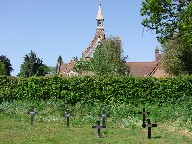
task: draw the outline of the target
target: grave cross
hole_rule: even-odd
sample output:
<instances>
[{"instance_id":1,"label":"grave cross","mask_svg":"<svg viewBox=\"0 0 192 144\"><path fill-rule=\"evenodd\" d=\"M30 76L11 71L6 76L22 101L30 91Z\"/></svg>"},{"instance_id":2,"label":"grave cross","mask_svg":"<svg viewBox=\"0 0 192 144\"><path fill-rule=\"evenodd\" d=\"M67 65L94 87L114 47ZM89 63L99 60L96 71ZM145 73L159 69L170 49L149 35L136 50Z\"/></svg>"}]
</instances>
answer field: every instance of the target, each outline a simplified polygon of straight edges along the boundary
<instances>
[{"instance_id":1,"label":"grave cross","mask_svg":"<svg viewBox=\"0 0 192 144\"><path fill-rule=\"evenodd\" d=\"M100 124L100 120L98 121L96 121L96 126L92 126L92 128L96 128L98 131L98 135L99 139L101 137L100 130L101 132L101 128L106 128L106 126L104 125L101 126Z\"/></svg>"},{"instance_id":2,"label":"grave cross","mask_svg":"<svg viewBox=\"0 0 192 144\"><path fill-rule=\"evenodd\" d=\"M98 116L102 118L102 125L105 126L105 121L106 117L109 117L109 115L105 113L105 109L104 111L103 109L102 114L98 114Z\"/></svg>"},{"instance_id":3,"label":"grave cross","mask_svg":"<svg viewBox=\"0 0 192 144\"><path fill-rule=\"evenodd\" d=\"M30 113L31 117L31 125L33 125L34 121L35 114L39 114L38 113L37 111L36 113L33 106L28 112L29 115Z\"/></svg>"},{"instance_id":4,"label":"grave cross","mask_svg":"<svg viewBox=\"0 0 192 144\"><path fill-rule=\"evenodd\" d=\"M65 117L67 118L66 124L68 128L69 126L69 117L74 115L72 113L71 115L68 109L65 113Z\"/></svg>"},{"instance_id":5,"label":"grave cross","mask_svg":"<svg viewBox=\"0 0 192 144\"><path fill-rule=\"evenodd\" d=\"M138 114L142 114L143 116L143 120L142 127L145 128L146 126L145 121L147 113L148 114L150 114L150 112L146 112L145 109L144 107L142 112L138 112Z\"/></svg>"},{"instance_id":6,"label":"grave cross","mask_svg":"<svg viewBox=\"0 0 192 144\"><path fill-rule=\"evenodd\" d=\"M147 124L144 125L146 125L145 128L147 125L148 129L148 139L151 139L151 128L153 127L157 127L157 124L151 124L151 123L150 119L147 119Z\"/></svg>"}]
</instances>

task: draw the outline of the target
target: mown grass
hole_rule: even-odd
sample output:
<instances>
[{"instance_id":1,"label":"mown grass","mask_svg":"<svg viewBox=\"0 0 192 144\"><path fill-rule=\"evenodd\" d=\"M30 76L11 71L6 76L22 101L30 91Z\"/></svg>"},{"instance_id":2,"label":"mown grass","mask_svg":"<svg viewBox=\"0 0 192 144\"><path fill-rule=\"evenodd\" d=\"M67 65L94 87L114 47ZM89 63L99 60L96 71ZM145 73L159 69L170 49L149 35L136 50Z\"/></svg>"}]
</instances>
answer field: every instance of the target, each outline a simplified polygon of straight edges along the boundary
<instances>
[{"instance_id":1,"label":"mown grass","mask_svg":"<svg viewBox=\"0 0 192 144\"><path fill-rule=\"evenodd\" d=\"M97 138L97 134L96 130L91 128L91 125L84 125L80 126L72 125L68 128L66 127L64 122L61 123L57 122L35 122L34 126L29 125L31 123L26 121L20 122L18 120L12 119L9 117L1 115L0 124L0 139L1 139L0 143L5 144L5 143L10 144L14 144L12 143L19 144L17 143L26 144L34 144L32 143L41 144L56 144L54 143L63 144L85 144L102 143L106 144L108 143L131 144L144 143L157 144L155 143L162 144L183 144L192 143L192 139L191 135L186 132L174 129L171 125L167 126L164 124L159 123L157 128L153 128L152 133L152 139L149 140L147 137L147 130L142 128L138 124L135 128L129 127L125 128L117 126L113 126L107 125L107 129L102 129L101 133L103 138Z\"/></svg>"},{"instance_id":2,"label":"mown grass","mask_svg":"<svg viewBox=\"0 0 192 144\"><path fill-rule=\"evenodd\" d=\"M97 103L93 105L79 103L74 106L66 104L61 101L56 102L52 101L35 101L31 102L27 101L17 101L13 102L5 102L0 104L0 144L11 144L15 143L28 144L35 143L56 144L54 143L63 144L86 144L101 143L105 144L109 143L130 144L141 144L145 143L154 144L185 144L192 143L191 127L192 127L191 121L190 110L186 103L183 105L165 105L160 107L155 105L139 105L135 106L130 104L112 105L105 105ZM147 129L142 129L141 124L142 117L137 113L144 107L152 113L147 117L151 119L152 123L158 123L158 128L152 128L152 139L147 139ZM92 125L95 125L95 121L98 120L98 114L104 108L110 115L106 122L107 128L101 130L102 138L97 138L97 131L91 128ZM35 116L35 121L34 126L30 126L30 116L26 114L31 105L37 107L34 109L40 113ZM75 116L71 118L70 127L67 129L65 122L66 120L63 116L64 112L68 107Z\"/></svg>"}]
</instances>

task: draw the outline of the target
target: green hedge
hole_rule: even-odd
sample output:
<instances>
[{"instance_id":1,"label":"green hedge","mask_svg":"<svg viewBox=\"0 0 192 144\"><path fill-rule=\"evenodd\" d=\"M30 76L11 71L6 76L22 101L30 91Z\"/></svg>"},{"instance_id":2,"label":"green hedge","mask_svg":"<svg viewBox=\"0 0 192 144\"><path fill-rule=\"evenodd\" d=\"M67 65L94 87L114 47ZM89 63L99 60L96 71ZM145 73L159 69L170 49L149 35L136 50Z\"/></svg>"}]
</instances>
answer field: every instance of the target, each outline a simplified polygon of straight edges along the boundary
<instances>
[{"instance_id":1,"label":"green hedge","mask_svg":"<svg viewBox=\"0 0 192 144\"><path fill-rule=\"evenodd\" d=\"M80 102L91 103L97 101L107 103L136 103L134 104L143 103L160 103L167 102L174 103L178 101L183 99L190 98L192 93L192 76L182 76L184 77L166 78L160 78L160 79L149 77L142 78L132 77L66 77L68 78L60 77L38 77L26 78L4 77L0 77L0 100L3 101L22 100L26 99L33 100L42 100L50 99L57 100L59 99L71 104L75 104L76 102Z\"/></svg>"}]
</instances>

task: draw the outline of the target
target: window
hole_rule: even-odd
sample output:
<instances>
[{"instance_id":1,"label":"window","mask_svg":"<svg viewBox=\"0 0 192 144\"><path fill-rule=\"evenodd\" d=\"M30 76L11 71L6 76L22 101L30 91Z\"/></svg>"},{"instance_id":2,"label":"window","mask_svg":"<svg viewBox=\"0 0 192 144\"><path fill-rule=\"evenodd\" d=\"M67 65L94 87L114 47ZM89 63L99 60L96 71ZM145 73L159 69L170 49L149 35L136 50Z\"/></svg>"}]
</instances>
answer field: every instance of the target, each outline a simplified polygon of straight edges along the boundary
<instances>
[{"instance_id":1,"label":"window","mask_svg":"<svg viewBox=\"0 0 192 144\"><path fill-rule=\"evenodd\" d=\"M98 21L98 26L102 26L102 21Z\"/></svg>"}]
</instances>

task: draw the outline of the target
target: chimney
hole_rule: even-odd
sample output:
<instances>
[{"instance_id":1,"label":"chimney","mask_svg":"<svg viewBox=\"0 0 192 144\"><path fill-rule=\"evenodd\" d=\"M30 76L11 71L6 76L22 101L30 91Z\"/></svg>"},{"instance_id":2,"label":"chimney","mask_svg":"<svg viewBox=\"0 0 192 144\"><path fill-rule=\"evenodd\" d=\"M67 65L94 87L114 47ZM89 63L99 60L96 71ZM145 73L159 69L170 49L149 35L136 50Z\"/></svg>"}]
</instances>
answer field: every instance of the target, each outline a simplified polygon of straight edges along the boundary
<instances>
[{"instance_id":1,"label":"chimney","mask_svg":"<svg viewBox=\"0 0 192 144\"><path fill-rule=\"evenodd\" d=\"M157 63L160 59L159 49L158 46L156 46L155 51L155 60Z\"/></svg>"}]
</instances>

